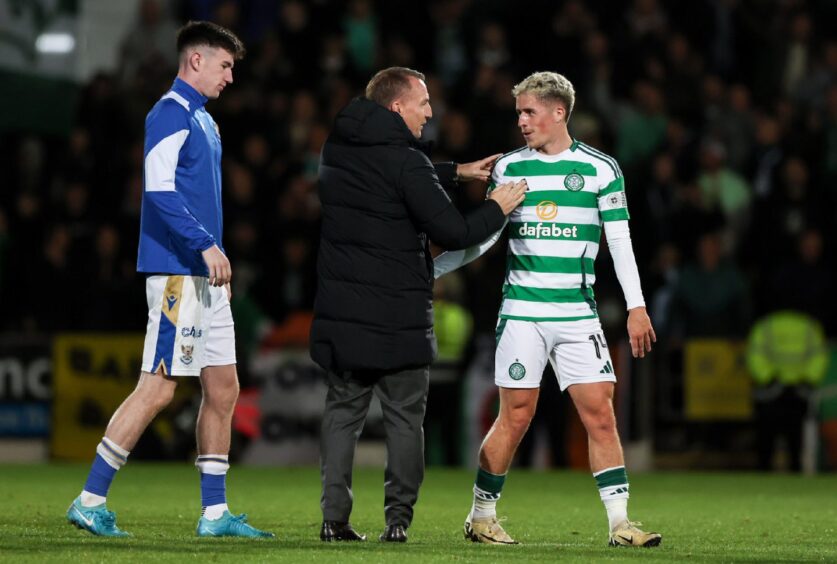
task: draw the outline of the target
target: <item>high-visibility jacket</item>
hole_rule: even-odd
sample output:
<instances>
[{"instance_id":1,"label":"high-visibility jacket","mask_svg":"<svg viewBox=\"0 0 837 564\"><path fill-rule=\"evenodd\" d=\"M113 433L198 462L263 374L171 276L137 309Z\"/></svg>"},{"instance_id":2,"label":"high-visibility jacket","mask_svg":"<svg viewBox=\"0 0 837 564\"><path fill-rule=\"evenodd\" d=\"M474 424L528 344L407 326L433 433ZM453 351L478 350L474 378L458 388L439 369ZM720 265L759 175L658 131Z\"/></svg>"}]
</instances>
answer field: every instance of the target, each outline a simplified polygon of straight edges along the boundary
<instances>
[{"instance_id":1,"label":"high-visibility jacket","mask_svg":"<svg viewBox=\"0 0 837 564\"><path fill-rule=\"evenodd\" d=\"M776 380L786 385L796 385L806 383L815 386L822 382L828 367L828 351L822 326L817 320L805 314L793 311L780 311L768 315L757 322L750 332L746 357L749 370L756 383L764 385Z\"/></svg>"}]
</instances>

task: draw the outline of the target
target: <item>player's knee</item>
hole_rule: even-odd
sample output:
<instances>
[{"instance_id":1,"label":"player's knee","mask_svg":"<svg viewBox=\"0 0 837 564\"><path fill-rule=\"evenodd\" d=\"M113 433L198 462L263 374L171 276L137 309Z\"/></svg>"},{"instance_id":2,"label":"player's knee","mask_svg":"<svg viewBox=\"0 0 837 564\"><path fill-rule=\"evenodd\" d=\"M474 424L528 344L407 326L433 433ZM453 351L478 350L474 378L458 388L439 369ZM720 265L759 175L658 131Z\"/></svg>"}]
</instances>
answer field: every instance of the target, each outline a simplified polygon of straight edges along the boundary
<instances>
[{"instance_id":1,"label":"player's knee","mask_svg":"<svg viewBox=\"0 0 837 564\"><path fill-rule=\"evenodd\" d=\"M588 412L584 418L586 428L589 434L595 437L606 437L612 435L616 432L616 424L615 417L612 410L607 407Z\"/></svg>"},{"instance_id":2,"label":"player's knee","mask_svg":"<svg viewBox=\"0 0 837 564\"><path fill-rule=\"evenodd\" d=\"M145 399L146 403L157 413L169 405L174 396L175 387L171 386L159 386L146 390Z\"/></svg>"},{"instance_id":3,"label":"player's knee","mask_svg":"<svg viewBox=\"0 0 837 564\"><path fill-rule=\"evenodd\" d=\"M204 388L203 395L204 402L213 408L222 411L228 411L234 408L239 395L239 385L237 380L232 380L221 385L217 383L212 386L211 390Z\"/></svg>"},{"instance_id":4,"label":"player's knee","mask_svg":"<svg viewBox=\"0 0 837 564\"><path fill-rule=\"evenodd\" d=\"M140 397L145 404L155 411L159 411L165 408L173 400L176 385L159 374L153 375L148 374L142 377L134 393Z\"/></svg>"},{"instance_id":5,"label":"player's knee","mask_svg":"<svg viewBox=\"0 0 837 564\"><path fill-rule=\"evenodd\" d=\"M520 434L521 435L526 432L534 415L535 410L535 406L523 405L507 410L504 423L516 434Z\"/></svg>"}]
</instances>

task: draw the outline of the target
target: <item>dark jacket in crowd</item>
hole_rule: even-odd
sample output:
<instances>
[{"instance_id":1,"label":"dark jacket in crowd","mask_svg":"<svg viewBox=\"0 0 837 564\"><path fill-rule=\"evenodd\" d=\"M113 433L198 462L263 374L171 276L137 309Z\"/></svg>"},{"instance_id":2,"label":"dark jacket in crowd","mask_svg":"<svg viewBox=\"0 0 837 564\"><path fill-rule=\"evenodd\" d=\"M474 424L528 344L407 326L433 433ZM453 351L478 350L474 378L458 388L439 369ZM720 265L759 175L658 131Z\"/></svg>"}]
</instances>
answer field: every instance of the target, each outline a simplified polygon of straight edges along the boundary
<instances>
[{"instance_id":1,"label":"dark jacket in crowd","mask_svg":"<svg viewBox=\"0 0 837 564\"><path fill-rule=\"evenodd\" d=\"M322 229L317 266L318 282L311 336L311 358L324 368L336 372L356 370L393 370L430 365L436 354L432 306L433 264L429 249L429 240L446 249L459 249L474 245L502 227L505 218L498 204L490 200L463 218L441 185L454 184L455 163L432 164L400 116L367 99L357 98L337 115L332 133L323 147L320 169L319 192L322 208Z\"/></svg>"}]
</instances>

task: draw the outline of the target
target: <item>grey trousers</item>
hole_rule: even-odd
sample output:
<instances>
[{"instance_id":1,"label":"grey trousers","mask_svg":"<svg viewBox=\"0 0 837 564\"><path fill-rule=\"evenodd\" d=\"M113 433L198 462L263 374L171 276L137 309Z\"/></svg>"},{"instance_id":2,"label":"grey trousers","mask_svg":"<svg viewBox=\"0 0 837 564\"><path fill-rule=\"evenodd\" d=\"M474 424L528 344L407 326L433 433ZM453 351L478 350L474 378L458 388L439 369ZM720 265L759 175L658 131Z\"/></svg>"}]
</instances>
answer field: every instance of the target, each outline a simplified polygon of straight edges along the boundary
<instances>
[{"instance_id":1,"label":"grey trousers","mask_svg":"<svg viewBox=\"0 0 837 564\"><path fill-rule=\"evenodd\" d=\"M373 391L381 403L386 436L387 462L385 472L385 517L387 525L410 526L413 516L413 510L424 475L424 446L423 421L425 414L429 382L429 367L392 372L349 372L338 374L328 372L329 383L321 434L321 468L322 488L321 507L324 520L348 522L353 503L352 484L352 470L356 444L363 428Z\"/></svg>"}]
</instances>

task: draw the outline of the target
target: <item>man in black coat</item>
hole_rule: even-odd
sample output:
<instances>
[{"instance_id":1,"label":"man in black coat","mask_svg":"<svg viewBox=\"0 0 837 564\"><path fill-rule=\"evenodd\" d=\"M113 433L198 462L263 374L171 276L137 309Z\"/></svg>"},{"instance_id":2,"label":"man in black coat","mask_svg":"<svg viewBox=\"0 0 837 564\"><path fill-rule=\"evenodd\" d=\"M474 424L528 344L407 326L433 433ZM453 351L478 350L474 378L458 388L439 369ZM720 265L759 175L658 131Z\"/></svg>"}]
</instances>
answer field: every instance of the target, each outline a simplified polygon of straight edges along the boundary
<instances>
[{"instance_id":1,"label":"man in black coat","mask_svg":"<svg viewBox=\"0 0 837 564\"><path fill-rule=\"evenodd\" d=\"M322 429L321 449L323 540L366 540L349 525L352 502L351 480L355 446L362 429L373 391L381 401L386 433L385 510L386 528L380 540L404 542L424 472L422 426L426 405L430 365L436 354L432 304L433 264L428 241L450 250L465 248L482 241L502 227L507 215L524 200L525 183L499 185L481 206L463 218L454 206L442 186L453 186L456 180L487 179L497 155L469 164L431 164L419 141L424 123L433 115L423 74L406 68L394 67L378 72L367 85L365 98L355 99L337 115L333 130L322 151L319 190L323 217L318 263L318 283L310 345L312 359L328 372L329 386Z\"/></svg>"}]
</instances>

